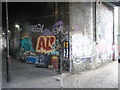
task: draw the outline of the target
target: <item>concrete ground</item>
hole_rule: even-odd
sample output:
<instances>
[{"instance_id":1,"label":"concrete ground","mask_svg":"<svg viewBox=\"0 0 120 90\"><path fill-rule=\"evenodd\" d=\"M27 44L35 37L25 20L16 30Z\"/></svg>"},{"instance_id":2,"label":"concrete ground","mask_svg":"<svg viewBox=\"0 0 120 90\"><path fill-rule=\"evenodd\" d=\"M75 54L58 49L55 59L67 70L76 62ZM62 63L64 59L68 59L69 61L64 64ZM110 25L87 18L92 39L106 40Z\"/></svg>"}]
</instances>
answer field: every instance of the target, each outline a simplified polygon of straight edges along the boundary
<instances>
[{"instance_id":1,"label":"concrete ground","mask_svg":"<svg viewBox=\"0 0 120 90\"><path fill-rule=\"evenodd\" d=\"M59 75L57 71L49 70L51 69L36 68L34 64L27 64L20 61L16 60L11 57L11 59L10 72L11 80L8 84L6 81L6 69L5 65L6 67L5 63L6 59L5 61L5 53L3 52L4 53L3 56L3 73L2 88L61 88L60 84L59 79L60 78L64 76L63 74L61 75Z\"/></svg>"},{"instance_id":2,"label":"concrete ground","mask_svg":"<svg viewBox=\"0 0 120 90\"><path fill-rule=\"evenodd\" d=\"M52 70L40 68L35 68L35 65L31 64L27 64L19 61L12 58L11 59L11 64L10 69L11 73L11 80L8 84L6 81L6 75L5 54L3 51L3 65L2 63L3 67L2 75L3 73L2 82L2 88L118 88L118 62L116 61L111 62L102 67L99 68L95 70L84 71L77 74L74 74L64 73L61 75L58 74L58 72ZM119 82L119 86L120 88L120 84ZM119 80L120 82L120 77Z\"/></svg>"},{"instance_id":3,"label":"concrete ground","mask_svg":"<svg viewBox=\"0 0 120 90\"><path fill-rule=\"evenodd\" d=\"M113 61L105 65L104 66L99 68L95 70L91 70L82 72L81 73L68 75L68 76L64 78L63 85L64 88L118 88L118 63L117 61ZM120 83L119 86L120 88Z\"/></svg>"}]
</instances>

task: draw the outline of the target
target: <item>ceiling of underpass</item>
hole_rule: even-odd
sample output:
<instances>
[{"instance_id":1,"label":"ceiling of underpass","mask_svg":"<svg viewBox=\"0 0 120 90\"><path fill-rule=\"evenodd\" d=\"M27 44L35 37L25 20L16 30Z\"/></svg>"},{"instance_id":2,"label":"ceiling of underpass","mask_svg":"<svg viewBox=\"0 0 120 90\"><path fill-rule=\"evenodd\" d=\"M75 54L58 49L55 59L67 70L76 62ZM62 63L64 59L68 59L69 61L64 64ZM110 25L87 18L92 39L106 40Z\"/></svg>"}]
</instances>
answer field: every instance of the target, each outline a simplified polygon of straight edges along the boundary
<instances>
[{"instance_id":1,"label":"ceiling of underpass","mask_svg":"<svg viewBox=\"0 0 120 90\"><path fill-rule=\"evenodd\" d=\"M120 1L118 2L105 2L111 5L112 6L117 7L115 6L120 6Z\"/></svg>"}]
</instances>

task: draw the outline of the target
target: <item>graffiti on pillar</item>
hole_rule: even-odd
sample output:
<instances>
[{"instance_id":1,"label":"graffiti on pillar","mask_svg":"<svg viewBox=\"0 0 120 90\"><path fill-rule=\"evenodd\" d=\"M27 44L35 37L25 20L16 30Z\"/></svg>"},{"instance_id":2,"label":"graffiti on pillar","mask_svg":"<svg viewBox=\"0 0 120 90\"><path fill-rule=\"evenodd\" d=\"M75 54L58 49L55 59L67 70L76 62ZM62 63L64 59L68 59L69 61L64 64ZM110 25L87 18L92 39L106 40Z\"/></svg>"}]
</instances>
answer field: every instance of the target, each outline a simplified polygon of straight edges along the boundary
<instances>
[{"instance_id":1,"label":"graffiti on pillar","mask_svg":"<svg viewBox=\"0 0 120 90\"><path fill-rule=\"evenodd\" d=\"M69 54L68 50L69 44L68 46L68 41L64 41L63 44L64 49L63 50L63 57L68 58L68 52Z\"/></svg>"},{"instance_id":2,"label":"graffiti on pillar","mask_svg":"<svg viewBox=\"0 0 120 90\"><path fill-rule=\"evenodd\" d=\"M56 40L56 37L54 36L39 36L37 43L36 50L36 52L43 53L47 53L54 52L55 51L53 47L52 49L52 47L54 44Z\"/></svg>"}]
</instances>

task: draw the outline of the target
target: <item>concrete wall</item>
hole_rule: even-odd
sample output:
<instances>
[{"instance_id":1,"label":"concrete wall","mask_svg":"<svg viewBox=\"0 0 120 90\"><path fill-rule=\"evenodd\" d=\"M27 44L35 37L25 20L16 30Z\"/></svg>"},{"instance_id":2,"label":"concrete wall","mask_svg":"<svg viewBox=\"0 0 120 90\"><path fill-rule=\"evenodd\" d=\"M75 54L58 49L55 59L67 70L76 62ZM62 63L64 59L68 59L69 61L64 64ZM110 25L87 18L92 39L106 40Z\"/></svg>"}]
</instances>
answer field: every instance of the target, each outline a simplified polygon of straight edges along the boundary
<instances>
[{"instance_id":1,"label":"concrete wall","mask_svg":"<svg viewBox=\"0 0 120 90\"><path fill-rule=\"evenodd\" d=\"M120 6L118 9L118 17L119 15L118 22L118 34L117 38L118 42L118 52L120 53ZM120 60L120 54L119 57L118 57Z\"/></svg>"},{"instance_id":2,"label":"concrete wall","mask_svg":"<svg viewBox=\"0 0 120 90\"><path fill-rule=\"evenodd\" d=\"M92 44L93 38L93 7L92 3L70 3L70 22L71 30L72 30L70 34L71 38L71 57L73 60L73 70L76 71L74 70L80 71L85 69L86 67L86 69L90 67L90 65L92 58L93 53L92 52L92 46L93 42Z\"/></svg>"},{"instance_id":3,"label":"concrete wall","mask_svg":"<svg viewBox=\"0 0 120 90\"><path fill-rule=\"evenodd\" d=\"M115 36L115 59L118 60L118 54L119 56L118 51L118 35L119 37L118 32L118 7L114 7L114 24Z\"/></svg>"},{"instance_id":4,"label":"concrete wall","mask_svg":"<svg viewBox=\"0 0 120 90\"><path fill-rule=\"evenodd\" d=\"M95 3L89 2L72 2L70 3L59 3L57 8L56 10L53 14L53 15L48 16L36 19L33 19L27 23L24 24L24 27L21 33L22 33L21 38L27 33L30 38L32 38L32 45L35 51L37 43L38 36L43 35L38 32L32 32L31 29L31 25L39 24L43 25L44 24L45 25L44 28L49 29L51 32L52 30L52 25L58 21L62 21L63 22L65 26L70 26L70 53L70 60L74 62L72 62L73 71L80 71L89 69L93 69L97 67L98 67L104 63L112 60L112 56L113 52L112 50L113 36L113 13L112 8L102 4L96 4L97 5L96 10L96 30L95 28ZM96 31L96 36L95 33L95 29ZM54 13L56 12L57 10L57 13ZM58 37L57 34L56 37ZM69 9L68 7L69 5Z\"/></svg>"},{"instance_id":5,"label":"concrete wall","mask_svg":"<svg viewBox=\"0 0 120 90\"><path fill-rule=\"evenodd\" d=\"M62 34L63 32L61 29L61 35L55 34L55 27L60 27L58 26L65 27L63 26L67 27L69 22L68 20L69 18L68 13L69 15L69 9L68 3L54 3L52 4L57 4L53 10L50 15L44 12L44 16L38 17L31 17L30 20L26 21L20 25L22 25L22 31L20 31L19 35L17 34L19 33L15 33L17 38L18 38L20 44L20 48L18 52L20 52L19 54L20 58L19 59L28 63L32 63L36 64L37 63L41 64L41 67L44 63L49 67L47 68L51 68L51 64L52 65L54 69L58 69L58 58L60 54L59 53L60 50L58 50L62 47L62 50L64 50L63 55L68 57L68 50L67 46L63 47L62 46L61 44L63 43L67 43L68 39L69 38L64 38L67 36ZM49 8L50 8L49 4L48 7L46 4L47 8ZM56 62L53 62L54 59L56 59ZM17 44L17 42L16 38L14 38L16 42ZM61 43L59 43L59 40L63 42ZM42 25L44 25L44 26L41 30ZM64 53L67 52L67 55ZM42 57L42 61L40 61L41 59ZM40 63L38 62L39 60L40 62ZM54 29L53 27L54 25ZM17 37L18 35L19 37ZM19 40L20 39L22 40ZM14 43L15 45L15 42ZM16 46L17 48L17 45ZM50 65L47 65L48 64ZM64 70L64 67L63 68Z\"/></svg>"},{"instance_id":6,"label":"concrete wall","mask_svg":"<svg viewBox=\"0 0 120 90\"><path fill-rule=\"evenodd\" d=\"M89 69L93 69L97 67L98 67L105 62L111 61L112 59L112 43L113 39L112 35L113 27L113 13L111 10L111 8L107 8L106 6L101 4L97 4L96 11L96 40L98 41L95 41L95 33L94 29L95 21L94 15L95 15L94 9L95 11L94 3L91 3L87 2L83 3L79 2L80 3L70 3L70 23L71 29L70 36L71 48L70 57L72 61L73 59L73 72L76 71L80 71Z\"/></svg>"},{"instance_id":7,"label":"concrete wall","mask_svg":"<svg viewBox=\"0 0 120 90\"><path fill-rule=\"evenodd\" d=\"M97 54L97 60L101 62L102 63L106 62L110 60L112 60L113 56L112 43L113 45L113 12L112 8L109 8L102 4L97 4L97 12L96 17L97 15L96 21L97 19L96 25L97 25L96 29L97 33L97 42L98 44L96 45L97 51L98 56Z\"/></svg>"}]
</instances>

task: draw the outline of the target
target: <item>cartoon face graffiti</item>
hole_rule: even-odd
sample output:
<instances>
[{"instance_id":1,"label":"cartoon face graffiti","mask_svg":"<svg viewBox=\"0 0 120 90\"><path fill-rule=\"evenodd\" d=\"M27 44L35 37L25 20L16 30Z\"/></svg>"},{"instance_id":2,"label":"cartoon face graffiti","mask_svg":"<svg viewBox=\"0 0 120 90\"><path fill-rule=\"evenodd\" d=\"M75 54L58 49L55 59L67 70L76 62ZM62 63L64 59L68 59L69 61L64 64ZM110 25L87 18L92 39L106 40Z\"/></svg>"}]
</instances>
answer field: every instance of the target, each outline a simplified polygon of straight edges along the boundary
<instances>
[{"instance_id":1,"label":"cartoon face graffiti","mask_svg":"<svg viewBox=\"0 0 120 90\"><path fill-rule=\"evenodd\" d=\"M54 36L40 36L38 39L36 48L36 52L43 53L48 53L56 51L53 49L52 48L52 47L56 40L56 37Z\"/></svg>"}]
</instances>

